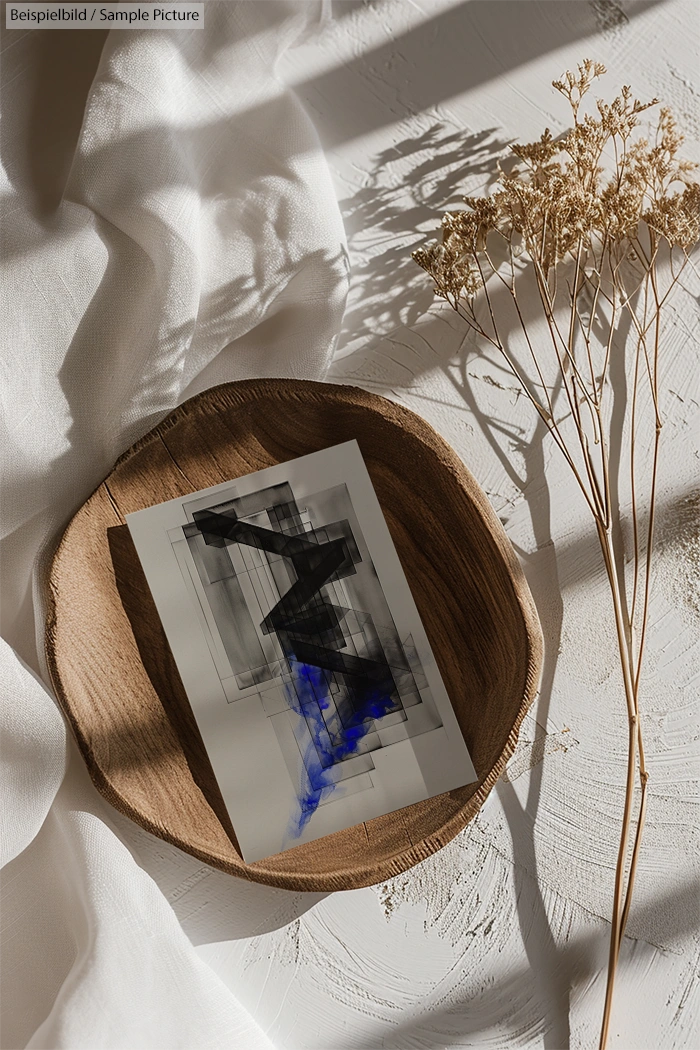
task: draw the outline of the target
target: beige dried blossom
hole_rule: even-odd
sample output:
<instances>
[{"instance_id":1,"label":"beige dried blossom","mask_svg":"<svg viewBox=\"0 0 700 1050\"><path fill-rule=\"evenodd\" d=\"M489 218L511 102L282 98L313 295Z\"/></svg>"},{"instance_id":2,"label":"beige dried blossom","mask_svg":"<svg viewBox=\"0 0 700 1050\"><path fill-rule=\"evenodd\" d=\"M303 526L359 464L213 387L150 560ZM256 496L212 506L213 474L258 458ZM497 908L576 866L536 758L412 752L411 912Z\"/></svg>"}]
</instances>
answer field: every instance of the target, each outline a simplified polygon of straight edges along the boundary
<instances>
[{"instance_id":1,"label":"beige dried blossom","mask_svg":"<svg viewBox=\"0 0 700 1050\"><path fill-rule=\"evenodd\" d=\"M578 75L568 72L552 85L571 103L574 125L556 141L547 128L538 141L510 147L517 161L510 173L500 173L497 190L487 198L464 197L468 212L449 213L443 220L443 253L431 247L417 250L412 257L433 277L437 294L448 301L475 296L482 285L481 274L490 275L489 259L478 260L492 229L506 238L520 234L532 259L547 276L553 267L582 250L626 254L640 236L640 224L645 223L654 237L666 239L669 246L687 250L696 242L700 218L696 185L689 178L694 165L677 157L683 141L670 111L662 107L653 140L632 137L642 114L658 101L643 102L635 98L627 85L611 103L596 101L597 116L580 113L581 102L595 80L605 72L604 65L587 60L578 67ZM606 150L612 156L612 169L604 183ZM682 190L670 192L673 183L685 184Z\"/></svg>"}]
</instances>

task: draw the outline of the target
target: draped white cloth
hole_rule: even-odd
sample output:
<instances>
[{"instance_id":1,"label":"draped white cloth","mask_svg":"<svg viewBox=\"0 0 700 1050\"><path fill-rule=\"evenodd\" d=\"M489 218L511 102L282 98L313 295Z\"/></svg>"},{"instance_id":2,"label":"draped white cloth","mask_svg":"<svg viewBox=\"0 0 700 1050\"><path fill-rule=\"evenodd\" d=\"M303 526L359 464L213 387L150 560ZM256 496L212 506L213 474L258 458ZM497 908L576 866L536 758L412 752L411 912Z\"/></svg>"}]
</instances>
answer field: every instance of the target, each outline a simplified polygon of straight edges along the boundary
<instances>
[{"instance_id":1,"label":"draped white cloth","mask_svg":"<svg viewBox=\"0 0 700 1050\"><path fill-rule=\"evenodd\" d=\"M6 31L3 148L4 247L3 251L2 516L3 632L0 670L2 703L2 1048L231 1048L253 1050L271 1045L250 1015L199 957L157 882L144 869L133 841L92 787L44 680L42 591L50 553L63 527L125 448L186 397L219 382L254 376L323 377L339 328L348 284L343 227L325 160L307 115L274 74L277 57L325 16L323 3L271 1L207 4L203 26L110 32L89 91L67 178L56 207L40 202L28 176L34 139L53 132L42 122L33 31ZM62 33L44 33L45 47L59 47Z\"/></svg>"}]
</instances>

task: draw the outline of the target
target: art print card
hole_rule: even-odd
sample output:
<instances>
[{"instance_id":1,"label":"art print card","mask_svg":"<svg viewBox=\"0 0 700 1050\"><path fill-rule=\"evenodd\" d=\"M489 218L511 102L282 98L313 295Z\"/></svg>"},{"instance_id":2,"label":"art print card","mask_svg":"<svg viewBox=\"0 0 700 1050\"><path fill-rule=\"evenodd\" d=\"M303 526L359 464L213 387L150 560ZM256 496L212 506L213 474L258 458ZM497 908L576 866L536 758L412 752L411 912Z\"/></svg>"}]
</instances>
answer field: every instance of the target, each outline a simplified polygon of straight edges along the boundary
<instances>
[{"instance_id":1,"label":"art print card","mask_svg":"<svg viewBox=\"0 0 700 1050\"><path fill-rule=\"evenodd\" d=\"M127 522L246 862L252 862L476 780L474 769L358 446L352 441L128 515Z\"/></svg>"}]
</instances>

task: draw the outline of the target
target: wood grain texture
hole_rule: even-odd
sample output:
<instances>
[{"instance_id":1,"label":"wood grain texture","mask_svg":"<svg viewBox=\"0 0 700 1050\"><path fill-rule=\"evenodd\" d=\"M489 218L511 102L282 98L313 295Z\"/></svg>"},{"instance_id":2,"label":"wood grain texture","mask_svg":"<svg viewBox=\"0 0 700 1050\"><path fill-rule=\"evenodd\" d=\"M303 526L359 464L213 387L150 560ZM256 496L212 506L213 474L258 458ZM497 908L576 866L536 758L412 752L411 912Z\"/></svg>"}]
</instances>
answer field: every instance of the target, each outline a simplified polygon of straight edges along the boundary
<instances>
[{"instance_id":1,"label":"wood grain texture","mask_svg":"<svg viewBox=\"0 0 700 1050\"><path fill-rule=\"evenodd\" d=\"M73 518L57 551L50 575L46 648L52 680L96 787L113 806L153 833L222 870L255 881L296 890L328 891L369 885L401 873L451 840L474 816L502 772L516 745L518 730L537 689L542 657L541 631L529 590L512 548L480 488L454 452L427 423L407 409L358 388L293 380L255 380L219 386L186 402L120 458L107 478ZM125 522L126 514L353 438L357 438L479 777L476 783L249 865L243 860Z\"/></svg>"}]
</instances>

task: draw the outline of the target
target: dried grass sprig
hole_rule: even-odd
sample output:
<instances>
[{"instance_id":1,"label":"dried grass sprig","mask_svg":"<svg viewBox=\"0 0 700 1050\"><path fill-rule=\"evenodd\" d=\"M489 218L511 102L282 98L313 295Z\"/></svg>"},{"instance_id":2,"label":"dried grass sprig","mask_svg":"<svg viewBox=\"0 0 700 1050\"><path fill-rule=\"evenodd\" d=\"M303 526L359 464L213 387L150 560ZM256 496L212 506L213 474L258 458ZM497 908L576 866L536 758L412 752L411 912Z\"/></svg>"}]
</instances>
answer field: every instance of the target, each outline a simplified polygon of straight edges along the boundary
<instances>
[{"instance_id":1,"label":"dried grass sprig","mask_svg":"<svg viewBox=\"0 0 700 1050\"><path fill-rule=\"evenodd\" d=\"M656 125L647 138L640 133L641 115L659 102L637 100L627 85L610 104L600 100L586 110L591 85L606 72L604 65L587 60L552 85L569 102L574 124L556 140L547 129L537 142L513 145L511 168L500 171L495 191L488 197L465 197L466 210L447 213L442 220L442 242L414 251L413 258L433 278L436 295L451 305L477 336L499 350L569 465L594 520L610 588L628 719L628 754L625 800L615 878L606 996L599 1046L605 1050L621 942L630 909L646 811L648 773L640 715L640 682L647 636L660 437L662 426L659 369L662 314L700 236L700 185L690 178L695 165L678 157L683 139L668 108L660 108ZM630 365L631 385L625 446L631 499L632 580L626 581L623 553L614 539L616 509L611 474L611 438L623 442L622 432L611 433L612 367L618 354ZM505 291L526 356L521 363L496 301L495 290ZM647 424L654 430L646 475L646 500L640 490L640 429ZM524 310L535 302L543 327L545 343ZM636 781L641 789L628 865Z\"/></svg>"}]
</instances>

